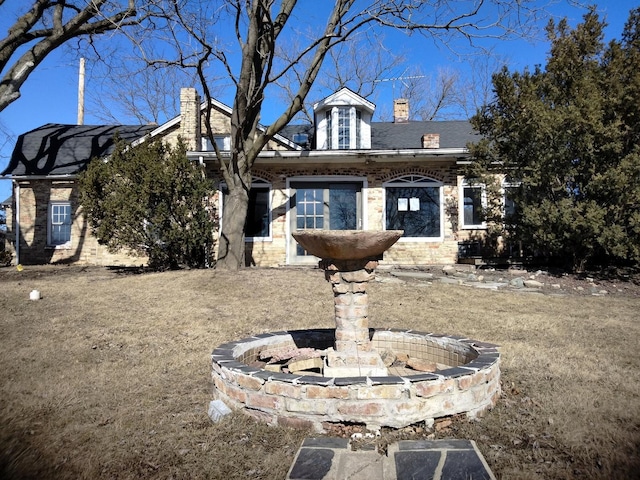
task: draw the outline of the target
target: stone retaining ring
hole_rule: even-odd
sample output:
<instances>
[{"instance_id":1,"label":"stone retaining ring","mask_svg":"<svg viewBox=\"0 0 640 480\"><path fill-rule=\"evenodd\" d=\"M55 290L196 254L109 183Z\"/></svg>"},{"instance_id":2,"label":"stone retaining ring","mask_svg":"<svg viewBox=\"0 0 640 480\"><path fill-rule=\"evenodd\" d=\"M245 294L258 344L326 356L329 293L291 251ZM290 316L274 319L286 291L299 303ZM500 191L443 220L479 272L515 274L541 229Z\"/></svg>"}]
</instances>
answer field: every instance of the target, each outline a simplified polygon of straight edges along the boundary
<instances>
[{"instance_id":1,"label":"stone retaining ring","mask_svg":"<svg viewBox=\"0 0 640 480\"><path fill-rule=\"evenodd\" d=\"M333 378L301 373L295 374L268 371L251 365L257 361L264 350L290 348L306 348L325 349L334 345L335 329L310 329L266 333L220 345L212 352L212 376L215 387L215 395L232 409L239 409L269 424L309 428L322 434L333 423L363 423L372 431L384 426L398 428L421 422L431 427L435 419L460 414L473 418L495 405L500 395L500 354L496 345L460 337L394 329L370 329L372 346L379 352L390 351L449 367L430 373L417 372L411 375L395 376Z\"/></svg>"}]
</instances>

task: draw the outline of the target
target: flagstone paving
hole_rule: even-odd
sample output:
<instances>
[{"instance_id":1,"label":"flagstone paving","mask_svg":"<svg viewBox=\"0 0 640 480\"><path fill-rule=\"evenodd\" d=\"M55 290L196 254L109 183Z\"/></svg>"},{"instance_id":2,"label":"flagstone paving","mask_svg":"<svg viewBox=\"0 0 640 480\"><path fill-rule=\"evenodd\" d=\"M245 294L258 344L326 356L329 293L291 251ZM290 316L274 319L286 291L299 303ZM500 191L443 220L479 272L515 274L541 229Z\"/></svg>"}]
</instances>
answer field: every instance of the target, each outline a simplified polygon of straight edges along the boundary
<instances>
[{"instance_id":1,"label":"flagstone paving","mask_svg":"<svg viewBox=\"0 0 640 480\"><path fill-rule=\"evenodd\" d=\"M356 451L352 450L349 439L330 437L312 437L304 440L290 469L287 480L478 480L496 480L474 441L453 439L441 440L412 440L402 441L389 445L385 453L379 453L374 444L361 446Z\"/></svg>"}]
</instances>

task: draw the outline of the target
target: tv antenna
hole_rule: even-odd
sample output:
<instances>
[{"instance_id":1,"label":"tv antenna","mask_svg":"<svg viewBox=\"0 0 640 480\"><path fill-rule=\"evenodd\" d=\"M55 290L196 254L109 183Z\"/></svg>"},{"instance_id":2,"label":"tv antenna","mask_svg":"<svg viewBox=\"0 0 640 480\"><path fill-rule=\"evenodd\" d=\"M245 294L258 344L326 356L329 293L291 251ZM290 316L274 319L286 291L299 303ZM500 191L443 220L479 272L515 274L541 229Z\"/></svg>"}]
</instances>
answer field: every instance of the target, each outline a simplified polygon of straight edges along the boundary
<instances>
[{"instance_id":1,"label":"tv antenna","mask_svg":"<svg viewBox=\"0 0 640 480\"><path fill-rule=\"evenodd\" d=\"M392 85L392 96L395 100L395 87L396 81L400 81L405 87L409 88L409 85L404 81L407 80L425 78L428 76L424 75L416 75L406 76L403 74L401 76L374 80L373 83L389 82L393 82Z\"/></svg>"}]
</instances>

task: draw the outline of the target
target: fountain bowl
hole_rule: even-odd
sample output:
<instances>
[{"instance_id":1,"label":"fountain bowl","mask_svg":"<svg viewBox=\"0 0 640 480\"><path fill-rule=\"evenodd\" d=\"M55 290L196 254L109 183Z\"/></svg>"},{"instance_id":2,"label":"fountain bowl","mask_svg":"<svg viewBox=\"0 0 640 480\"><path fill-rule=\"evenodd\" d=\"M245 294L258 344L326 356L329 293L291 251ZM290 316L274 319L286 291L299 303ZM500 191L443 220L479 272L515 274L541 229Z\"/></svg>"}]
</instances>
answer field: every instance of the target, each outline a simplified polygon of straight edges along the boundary
<instances>
[{"instance_id":1,"label":"fountain bowl","mask_svg":"<svg viewBox=\"0 0 640 480\"><path fill-rule=\"evenodd\" d=\"M400 238L404 232L403 230L370 231L364 230L302 230L292 234L296 241L309 253L321 259L348 260L356 260L368 258L378 258Z\"/></svg>"}]
</instances>

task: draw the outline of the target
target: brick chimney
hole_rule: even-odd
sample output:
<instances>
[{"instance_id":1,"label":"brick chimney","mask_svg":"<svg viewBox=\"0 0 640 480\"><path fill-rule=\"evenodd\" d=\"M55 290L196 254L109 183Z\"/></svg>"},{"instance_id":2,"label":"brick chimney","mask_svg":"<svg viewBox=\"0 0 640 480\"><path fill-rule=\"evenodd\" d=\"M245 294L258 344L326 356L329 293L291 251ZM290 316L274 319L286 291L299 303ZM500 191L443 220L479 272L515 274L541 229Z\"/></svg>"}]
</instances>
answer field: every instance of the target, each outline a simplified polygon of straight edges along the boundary
<instances>
[{"instance_id":1,"label":"brick chimney","mask_svg":"<svg viewBox=\"0 0 640 480\"><path fill-rule=\"evenodd\" d=\"M394 100L393 112L394 118L394 123L407 123L409 119L409 103L408 99L400 98Z\"/></svg>"},{"instance_id":2,"label":"brick chimney","mask_svg":"<svg viewBox=\"0 0 640 480\"><path fill-rule=\"evenodd\" d=\"M188 151L197 151L201 150L200 140L201 136L200 109L200 98L195 88L182 88L180 92L180 135L185 144Z\"/></svg>"},{"instance_id":3,"label":"brick chimney","mask_svg":"<svg viewBox=\"0 0 640 480\"><path fill-rule=\"evenodd\" d=\"M431 133L433 134L424 134L422 137L422 147L426 149L435 149L440 148L439 135L440 134Z\"/></svg>"}]
</instances>

